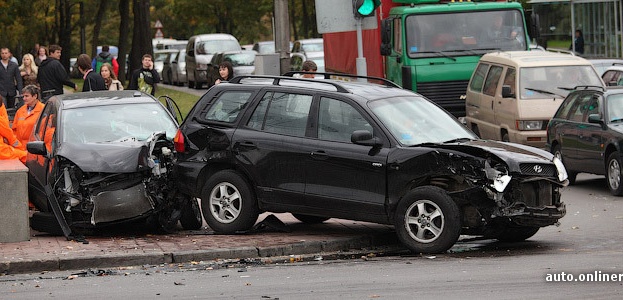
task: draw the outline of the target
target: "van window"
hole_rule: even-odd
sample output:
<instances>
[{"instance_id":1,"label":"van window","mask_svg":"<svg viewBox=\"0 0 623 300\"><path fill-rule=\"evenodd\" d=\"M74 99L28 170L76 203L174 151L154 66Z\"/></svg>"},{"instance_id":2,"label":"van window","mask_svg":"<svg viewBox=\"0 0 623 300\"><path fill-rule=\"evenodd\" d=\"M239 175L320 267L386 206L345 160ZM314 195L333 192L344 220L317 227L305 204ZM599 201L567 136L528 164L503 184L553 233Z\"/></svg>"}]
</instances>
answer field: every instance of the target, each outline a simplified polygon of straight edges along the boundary
<instances>
[{"instance_id":1,"label":"van window","mask_svg":"<svg viewBox=\"0 0 623 300\"><path fill-rule=\"evenodd\" d=\"M511 92L511 94L515 95L516 83L516 70L513 68L507 68L503 85L510 86Z\"/></svg>"},{"instance_id":2,"label":"van window","mask_svg":"<svg viewBox=\"0 0 623 300\"><path fill-rule=\"evenodd\" d=\"M488 70L489 66L488 64L482 63L478 65L478 66L474 72L470 85L470 89L473 91L478 92L482 92L482 88L485 76Z\"/></svg>"},{"instance_id":3,"label":"van window","mask_svg":"<svg viewBox=\"0 0 623 300\"><path fill-rule=\"evenodd\" d=\"M494 96L495 96L495 94L502 71L502 67L498 66L492 66L487 76L483 89L484 89L483 93L487 95Z\"/></svg>"}]
</instances>

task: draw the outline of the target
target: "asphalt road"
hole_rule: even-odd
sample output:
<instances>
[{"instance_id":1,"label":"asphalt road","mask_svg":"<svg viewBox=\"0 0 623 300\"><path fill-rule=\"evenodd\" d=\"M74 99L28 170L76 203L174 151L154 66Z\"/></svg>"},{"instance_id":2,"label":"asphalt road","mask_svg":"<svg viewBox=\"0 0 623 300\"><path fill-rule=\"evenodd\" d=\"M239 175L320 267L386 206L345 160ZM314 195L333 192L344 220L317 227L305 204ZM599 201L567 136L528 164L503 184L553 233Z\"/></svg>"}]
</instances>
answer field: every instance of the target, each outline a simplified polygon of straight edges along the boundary
<instances>
[{"instance_id":1,"label":"asphalt road","mask_svg":"<svg viewBox=\"0 0 623 300\"><path fill-rule=\"evenodd\" d=\"M309 261L297 262L298 258L276 258L274 262L262 263L258 261L238 260L215 262L197 262L188 264L132 267L118 269L73 271L12 275L0 277L0 294L2 299L65 298L121 298L130 295L136 299L158 298L263 299L421 299L429 298L468 299L491 297L506 299L554 298L559 299L620 299L623 293L623 198L610 196L602 177L580 174L576 185L566 188L562 199L567 205L567 215L562 219L560 227L547 227L525 242L514 244L464 237L447 253L435 255L412 255L405 252L359 257L332 259L319 255ZM604 281L607 274L615 274L617 281Z\"/></svg>"}]
</instances>

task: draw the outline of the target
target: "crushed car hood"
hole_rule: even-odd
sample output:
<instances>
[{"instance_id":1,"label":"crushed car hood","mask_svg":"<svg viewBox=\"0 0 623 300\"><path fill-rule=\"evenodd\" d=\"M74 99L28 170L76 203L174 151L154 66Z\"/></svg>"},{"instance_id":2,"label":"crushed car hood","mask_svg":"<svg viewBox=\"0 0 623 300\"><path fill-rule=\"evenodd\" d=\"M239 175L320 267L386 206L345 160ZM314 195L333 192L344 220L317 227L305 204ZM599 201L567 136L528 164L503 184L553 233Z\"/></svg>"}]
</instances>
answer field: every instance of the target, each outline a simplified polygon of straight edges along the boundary
<instances>
[{"instance_id":1,"label":"crushed car hood","mask_svg":"<svg viewBox=\"0 0 623 300\"><path fill-rule=\"evenodd\" d=\"M85 143L87 144L65 142L58 150L57 155L67 158L79 167L82 171L87 172L122 173L130 173L139 171L141 166L148 167L145 159L149 150L145 142L137 141L127 141L119 143Z\"/></svg>"},{"instance_id":2,"label":"crushed car hood","mask_svg":"<svg viewBox=\"0 0 623 300\"><path fill-rule=\"evenodd\" d=\"M439 148L457 151L484 158L489 154L493 155L504 161L512 171L520 171L519 163L551 163L553 156L552 154L544 150L529 146L519 144L502 142L489 140L474 140L466 142L441 144L430 147L433 148Z\"/></svg>"}]
</instances>

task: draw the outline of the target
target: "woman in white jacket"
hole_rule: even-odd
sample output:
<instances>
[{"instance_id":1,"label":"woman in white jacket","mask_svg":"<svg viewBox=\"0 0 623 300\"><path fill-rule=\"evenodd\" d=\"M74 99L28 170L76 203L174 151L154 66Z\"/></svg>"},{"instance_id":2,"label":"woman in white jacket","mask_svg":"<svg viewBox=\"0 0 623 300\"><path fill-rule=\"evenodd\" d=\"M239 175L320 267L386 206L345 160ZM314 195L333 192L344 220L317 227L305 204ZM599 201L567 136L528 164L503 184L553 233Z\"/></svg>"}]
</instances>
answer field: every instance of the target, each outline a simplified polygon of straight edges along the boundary
<instances>
[{"instance_id":1,"label":"woman in white jacket","mask_svg":"<svg viewBox=\"0 0 623 300\"><path fill-rule=\"evenodd\" d=\"M123 86L114 73L112 65L108 63L105 63L101 65L100 71L100 75L104 78L105 84L109 91L110 90L124 90Z\"/></svg>"}]
</instances>

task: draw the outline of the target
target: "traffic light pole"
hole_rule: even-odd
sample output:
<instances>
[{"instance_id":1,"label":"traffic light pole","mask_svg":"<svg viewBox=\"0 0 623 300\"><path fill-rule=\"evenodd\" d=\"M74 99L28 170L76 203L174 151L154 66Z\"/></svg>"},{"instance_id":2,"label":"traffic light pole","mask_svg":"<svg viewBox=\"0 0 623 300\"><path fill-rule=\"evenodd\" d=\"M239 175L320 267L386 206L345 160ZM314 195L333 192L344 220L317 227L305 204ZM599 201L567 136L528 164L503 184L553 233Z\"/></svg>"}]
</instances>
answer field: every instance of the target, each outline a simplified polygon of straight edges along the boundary
<instances>
[{"instance_id":1,"label":"traffic light pole","mask_svg":"<svg viewBox=\"0 0 623 300\"><path fill-rule=\"evenodd\" d=\"M363 18L356 18L356 26L357 44L358 56L356 59L357 76L367 76L367 64L366 59L363 55L362 29L362 22ZM359 81L364 81L366 80L360 77Z\"/></svg>"}]
</instances>

